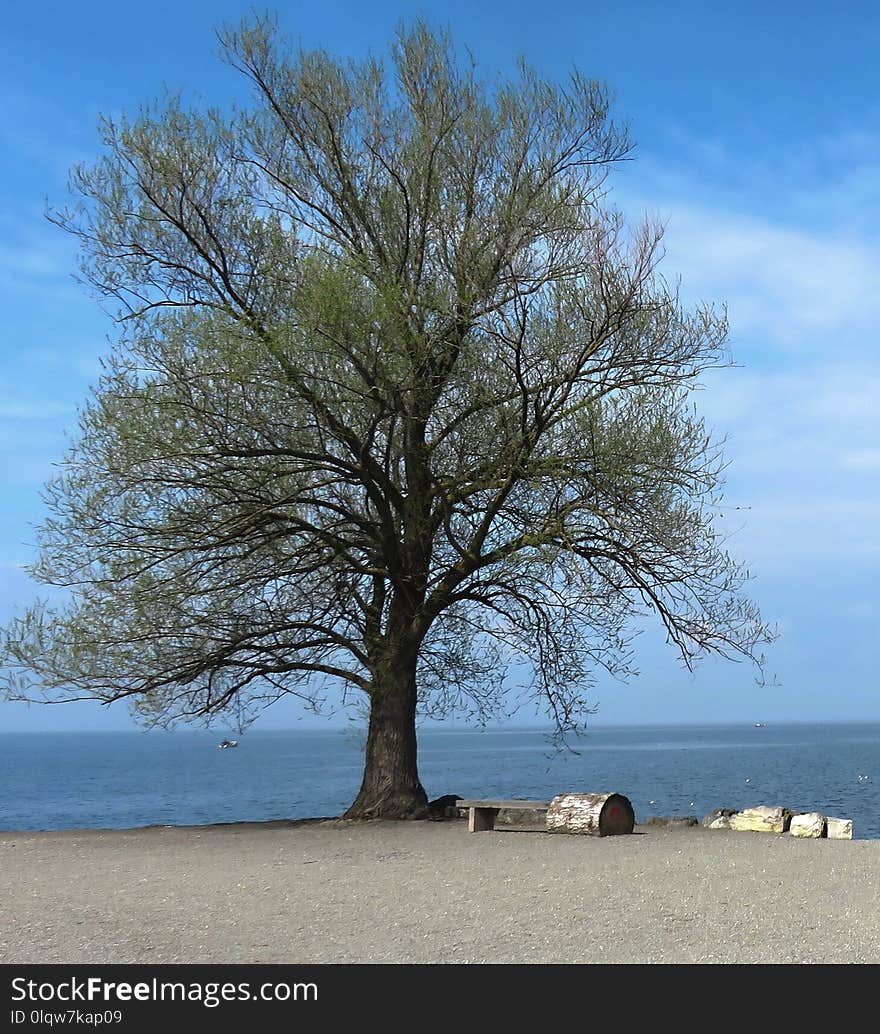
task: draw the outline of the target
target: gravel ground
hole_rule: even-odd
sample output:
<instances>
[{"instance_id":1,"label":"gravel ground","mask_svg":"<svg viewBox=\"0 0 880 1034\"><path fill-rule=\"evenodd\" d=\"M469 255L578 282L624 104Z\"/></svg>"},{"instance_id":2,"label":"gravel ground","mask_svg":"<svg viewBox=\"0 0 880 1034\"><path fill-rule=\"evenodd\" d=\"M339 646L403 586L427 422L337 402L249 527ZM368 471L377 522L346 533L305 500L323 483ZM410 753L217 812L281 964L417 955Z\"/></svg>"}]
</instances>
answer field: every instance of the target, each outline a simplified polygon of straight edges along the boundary
<instances>
[{"instance_id":1,"label":"gravel ground","mask_svg":"<svg viewBox=\"0 0 880 1034\"><path fill-rule=\"evenodd\" d=\"M463 821L357 824L330 822L0 834L0 963L273 963L366 962L479 963L848 963L880 961L880 841L807 841L769 834L637 827L637 835L601 839L514 830L469 835Z\"/></svg>"}]
</instances>

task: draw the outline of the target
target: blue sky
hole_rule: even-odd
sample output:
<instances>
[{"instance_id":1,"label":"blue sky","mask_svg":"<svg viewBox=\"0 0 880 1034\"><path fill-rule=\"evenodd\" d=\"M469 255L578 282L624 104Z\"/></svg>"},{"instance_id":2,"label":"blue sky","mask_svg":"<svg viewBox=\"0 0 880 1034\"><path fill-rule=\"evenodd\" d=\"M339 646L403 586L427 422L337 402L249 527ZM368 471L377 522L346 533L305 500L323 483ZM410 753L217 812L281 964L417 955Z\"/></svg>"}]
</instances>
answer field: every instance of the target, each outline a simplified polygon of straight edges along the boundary
<instances>
[{"instance_id":1,"label":"blue sky","mask_svg":"<svg viewBox=\"0 0 880 1034\"><path fill-rule=\"evenodd\" d=\"M488 76L524 55L547 76L564 76L573 65L611 85L617 116L630 125L637 157L614 176L613 201L634 219L646 213L668 219L666 274L680 274L685 296L728 303L736 368L708 379L698 404L727 443L733 552L755 572L751 592L783 635L767 656L778 687L758 687L746 666L707 662L693 676L683 672L655 632L645 632L640 644L641 676L627 685L603 681L596 691L600 723L880 719L877 670L880 487L880 7L851 1L831 16L826 3L731 4L619 2L605 5L561 2L542 8L516 0L434 4L326 2L276 5L283 28L304 44L355 56L383 50L397 21L419 15L450 26L457 41L469 47ZM0 369L0 621L36 592L23 570L42 511L39 494L99 366L114 325L71 276L76 264L74 244L43 219L45 200L62 205L69 165L97 154L97 114L130 111L169 87L220 105L244 94L240 78L218 60L213 28L246 15L251 6L222 0L128 5L92 0L87 6L37 2L8 9L0 39ZM125 706L102 710L87 704L44 709L0 702L0 729L128 727ZM260 724L282 726L297 718L295 708L280 704Z\"/></svg>"}]
</instances>

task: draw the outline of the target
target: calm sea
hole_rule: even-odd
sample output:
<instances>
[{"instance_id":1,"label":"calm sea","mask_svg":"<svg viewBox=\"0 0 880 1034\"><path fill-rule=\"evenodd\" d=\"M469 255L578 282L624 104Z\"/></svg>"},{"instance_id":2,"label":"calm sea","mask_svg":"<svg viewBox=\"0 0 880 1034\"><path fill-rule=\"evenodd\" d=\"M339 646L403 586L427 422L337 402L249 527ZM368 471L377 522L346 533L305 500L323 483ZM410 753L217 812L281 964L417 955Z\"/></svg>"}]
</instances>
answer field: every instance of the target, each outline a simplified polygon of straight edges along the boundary
<instances>
[{"instance_id":1,"label":"calm sea","mask_svg":"<svg viewBox=\"0 0 880 1034\"><path fill-rule=\"evenodd\" d=\"M651 815L702 815L719 805L739 808L765 803L853 818L856 838L880 838L880 724L596 728L575 744L577 752L556 753L541 730L422 730L419 743L422 781L431 797L442 795L549 798L562 791L617 791L631 798L639 822ZM351 802L361 782L362 740L348 730L247 731L236 749L218 750L222 735L208 731L0 734L0 829L36 829L206 823L338 815Z\"/></svg>"}]
</instances>

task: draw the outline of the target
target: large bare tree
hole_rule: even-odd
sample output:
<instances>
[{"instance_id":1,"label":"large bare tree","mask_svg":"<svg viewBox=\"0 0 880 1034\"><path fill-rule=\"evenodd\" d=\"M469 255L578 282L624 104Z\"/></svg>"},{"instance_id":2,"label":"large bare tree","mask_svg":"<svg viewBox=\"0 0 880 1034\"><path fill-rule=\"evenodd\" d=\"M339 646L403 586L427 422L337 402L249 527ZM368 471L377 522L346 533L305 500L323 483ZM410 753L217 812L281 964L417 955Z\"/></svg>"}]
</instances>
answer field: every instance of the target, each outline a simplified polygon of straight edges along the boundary
<instances>
[{"instance_id":1,"label":"large bare tree","mask_svg":"<svg viewBox=\"0 0 880 1034\"><path fill-rule=\"evenodd\" d=\"M522 65L516 78L487 85L442 35L420 24L399 32L387 62L344 63L323 52L294 52L264 20L221 34L227 60L253 82L256 104L244 113L192 112L173 99L130 120L104 120L102 157L71 176L77 204L53 218L81 240L85 279L118 304L121 334L81 419L80 435L50 485L34 577L70 591L60 607L39 602L8 626L4 643L9 695L36 699L127 699L146 722L204 718L233 708L245 715L288 693L317 706L328 692L364 695L370 706L364 778L348 816L418 816L427 804L417 769L416 713L497 713L509 669L539 697L562 732L584 720L596 670L628 673L632 619L653 611L687 664L706 652L754 659L771 634L742 592L744 573L727 555L713 523L722 458L689 401L700 372L725 361L726 319L708 307L687 310L657 271L661 230L652 224L630 229L604 200L607 173L630 149L601 85L576 74L559 86Z\"/></svg>"}]
</instances>

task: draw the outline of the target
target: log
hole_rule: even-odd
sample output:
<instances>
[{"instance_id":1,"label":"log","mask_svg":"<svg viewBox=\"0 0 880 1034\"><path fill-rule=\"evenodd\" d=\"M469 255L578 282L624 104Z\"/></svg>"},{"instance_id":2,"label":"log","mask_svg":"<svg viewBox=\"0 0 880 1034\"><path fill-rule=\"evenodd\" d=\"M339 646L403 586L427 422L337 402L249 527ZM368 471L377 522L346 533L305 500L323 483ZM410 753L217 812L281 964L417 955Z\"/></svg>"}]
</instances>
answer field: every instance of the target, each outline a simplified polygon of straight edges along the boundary
<instances>
[{"instance_id":1,"label":"log","mask_svg":"<svg viewBox=\"0 0 880 1034\"><path fill-rule=\"evenodd\" d=\"M629 834L633 832L635 821L633 808L627 797L616 793L568 793L556 796L551 802L546 814L546 828L548 832L568 833L603 836Z\"/></svg>"}]
</instances>

